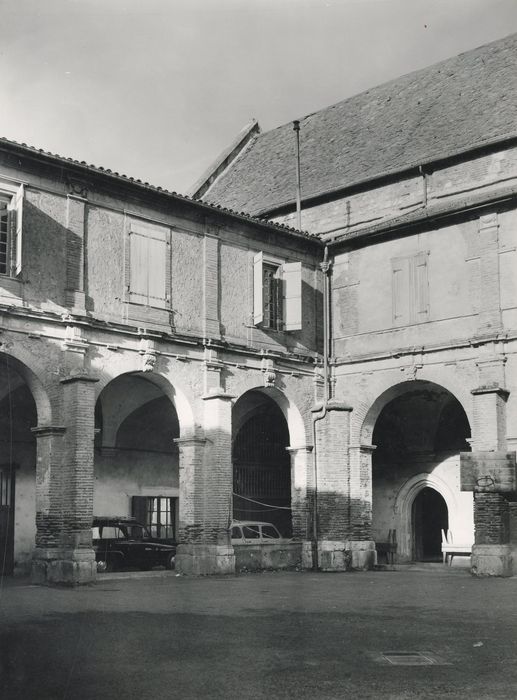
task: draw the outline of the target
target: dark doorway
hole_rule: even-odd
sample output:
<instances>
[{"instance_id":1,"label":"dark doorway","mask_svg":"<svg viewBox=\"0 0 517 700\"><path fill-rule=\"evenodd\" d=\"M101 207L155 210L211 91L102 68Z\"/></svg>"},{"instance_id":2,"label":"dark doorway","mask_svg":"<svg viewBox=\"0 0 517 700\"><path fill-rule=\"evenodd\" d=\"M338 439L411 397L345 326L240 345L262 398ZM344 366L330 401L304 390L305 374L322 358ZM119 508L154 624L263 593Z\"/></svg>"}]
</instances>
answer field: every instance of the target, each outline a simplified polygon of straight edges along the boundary
<instances>
[{"instance_id":1,"label":"dark doorway","mask_svg":"<svg viewBox=\"0 0 517 700\"><path fill-rule=\"evenodd\" d=\"M434 489L427 487L420 491L413 503L413 521L414 555L416 561L442 561L441 545L442 539L441 530L448 531L448 512L446 503L442 496Z\"/></svg>"},{"instance_id":2,"label":"dark doorway","mask_svg":"<svg viewBox=\"0 0 517 700\"><path fill-rule=\"evenodd\" d=\"M15 471L11 464L6 466L0 466L0 574L5 575L12 575L14 564L14 503L15 481Z\"/></svg>"}]
</instances>

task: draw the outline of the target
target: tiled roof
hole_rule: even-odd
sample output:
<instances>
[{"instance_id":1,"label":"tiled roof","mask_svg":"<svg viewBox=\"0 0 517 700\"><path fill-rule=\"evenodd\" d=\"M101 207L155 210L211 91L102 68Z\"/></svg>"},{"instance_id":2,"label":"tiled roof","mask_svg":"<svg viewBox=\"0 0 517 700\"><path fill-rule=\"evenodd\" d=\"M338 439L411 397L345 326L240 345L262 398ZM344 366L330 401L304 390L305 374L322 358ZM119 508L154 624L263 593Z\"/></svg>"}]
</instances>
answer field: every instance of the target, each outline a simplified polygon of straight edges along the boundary
<instances>
[{"instance_id":1,"label":"tiled roof","mask_svg":"<svg viewBox=\"0 0 517 700\"><path fill-rule=\"evenodd\" d=\"M85 174L90 173L107 177L112 180L135 186L146 191L168 196L174 199L189 203L194 207L200 207L209 212L223 214L261 226L270 228L300 237L316 240L315 236L307 232L298 230L289 226L270 221L264 218L257 218L247 212L239 212L219 203L208 203L159 187L129 176L102 167L89 164L84 161L80 161L53 153L22 143L11 140L0 136L0 148L4 147L9 150L13 150L33 156L81 171Z\"/></svg>"},{"instance_id":2,"label":"tiled roof","mask_svg":"<svg viewBox=\"0 0 517 700\"><path fill-rule=\"evenodd\" d=\"M517 135L517 33L505 38L396 79L300 119L302 199L314 197L437 160ZM259 215L295 202L295 139L292 122L271 131L259 134L202 197L206 201Z\"/></svg>"}]
</instances>

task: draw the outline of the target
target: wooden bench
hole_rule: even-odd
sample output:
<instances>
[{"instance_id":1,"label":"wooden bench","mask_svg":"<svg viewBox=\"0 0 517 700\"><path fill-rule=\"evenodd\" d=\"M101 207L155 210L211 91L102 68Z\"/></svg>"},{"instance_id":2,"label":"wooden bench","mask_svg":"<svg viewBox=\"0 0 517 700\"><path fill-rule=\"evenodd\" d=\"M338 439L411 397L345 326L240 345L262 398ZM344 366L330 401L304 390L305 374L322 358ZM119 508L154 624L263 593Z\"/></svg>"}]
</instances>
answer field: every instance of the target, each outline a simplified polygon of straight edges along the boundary
<instances>
[{"instance_id":1,"label":"wooden bench","mask_svg":"<svg viewBox=\"0 0 517 700\"><path fill-rule=\"evenodd\" d=\"M394 561L394 556L397 551L396 529L391 530L390 528L388 535L388 540L381 542L376 542L375 544L376 550L378 554L384 554L386 557L386 563L389 565L393 565Z\"/></svg>"},{"instance_id":2,"label":"wooden bench","mask_svg":"<svg viewBox=\"0 0 517 700\"><path fill-rule=\"evenodd\" d=\"M441 530L442 536L442 549L443 563L451 566L453 558L457 555L462 556L471 556L472 544L464 544L454 543L452 534L450 530L447 530L447 534L443 529Z\"/></svg>"}]
</instances>

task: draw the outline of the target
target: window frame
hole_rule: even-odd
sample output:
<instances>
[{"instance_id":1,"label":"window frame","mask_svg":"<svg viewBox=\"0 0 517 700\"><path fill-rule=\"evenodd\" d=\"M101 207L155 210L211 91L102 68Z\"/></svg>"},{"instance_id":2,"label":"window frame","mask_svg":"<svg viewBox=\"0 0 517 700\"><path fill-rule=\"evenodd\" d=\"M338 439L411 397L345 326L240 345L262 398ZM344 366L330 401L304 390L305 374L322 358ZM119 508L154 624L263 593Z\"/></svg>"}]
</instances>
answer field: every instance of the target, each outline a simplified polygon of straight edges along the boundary
<instances>
[{"instance_id":1,"label":"window frame","mask_svg":"<svg viewBox=\"0 0 517 700\"><path fill-rule=\"evenodd\" d=\"M392 317L393 325L397 327L413 325L428 321L430 313L429 290L429 259L430 251L421 251L408 255L391 258Z\"/></svg>"},{"instance_id":2,"label":"window frame","mask_svg":"<svg viewBox=\"0 0 517 700\"><path fill-rule=\"evenodd\" d=\"M5 219L6 223L5 232L5 268L0 270L0 277L4 283L8 279L15 280L20 275L22 268L23 230L23 207L25 196L25 183L6 180L0 177L0 200L6 203L5 212Z\"/></svg>"},{"instance_id":3,"label":"window frame","mask_svg":"<svg viewBox=\"0 0 517 700\"><path fill-rule=\"evenodd\" d=\"M171 306L171 230L169 226L131 216L127 216L127 240L126 263L126 299L129 304L146 309L152 309L169 312ZM164 245L163 254L164 252L163 266L159 271L163 279L163 292L161 296L151 293L150 284L153 280L153 270L150 259L152 247L157 248L156 244ZM146 266L139 269L139 274L145 273L137 282L134 278L134 258L136 251L135 244L138 239L142 245L140 252L146 257ZM144 281L145 290L137 284Z\"/></svg>"},{"instance_id":4,"label":"window frame","mask_svg":"<svg viewBox=\"0 0 517 700\"><path fill-rule=\"evenodd\" d=\"M288 262L260 251L253 256L253 324L267 331L297 331L302 329L302 281L303 267L300 261ZM266 277L269 272L269 283Z\"/></svg>"}]
</instances>

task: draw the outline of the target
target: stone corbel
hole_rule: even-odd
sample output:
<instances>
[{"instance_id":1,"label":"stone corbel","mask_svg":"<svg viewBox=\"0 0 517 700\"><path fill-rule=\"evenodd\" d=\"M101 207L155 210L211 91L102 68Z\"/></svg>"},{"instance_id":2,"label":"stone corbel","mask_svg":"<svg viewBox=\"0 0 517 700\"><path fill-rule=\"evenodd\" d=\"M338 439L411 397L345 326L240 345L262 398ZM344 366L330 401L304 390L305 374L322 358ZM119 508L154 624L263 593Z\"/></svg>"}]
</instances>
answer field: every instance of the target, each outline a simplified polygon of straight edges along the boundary
<instances>
[{"instance_id":1,"label":"stone corbel","mask_svg":"<svg viewBox=\"0 0 517 700\"><path fill-rule=\"evenodd\" d=\"M154 370L156 362L157 356L156 344L155 341L148 338L141 338L139 352L142 361L141 370L144 372L150 372Z\"/></svg>"},{"instance_id":2,"label":"stone corbel","mask_svg":"<svg viewBox=\"0 0 517 700\"><path fill-rule=\"evenodd\" d=\"M275 386L276 378L276 373L273 359L268 357L263 357L261 361L261 371L263 375L263 383L265 388L270 388Z\"/></svg>"}]
</instances>

